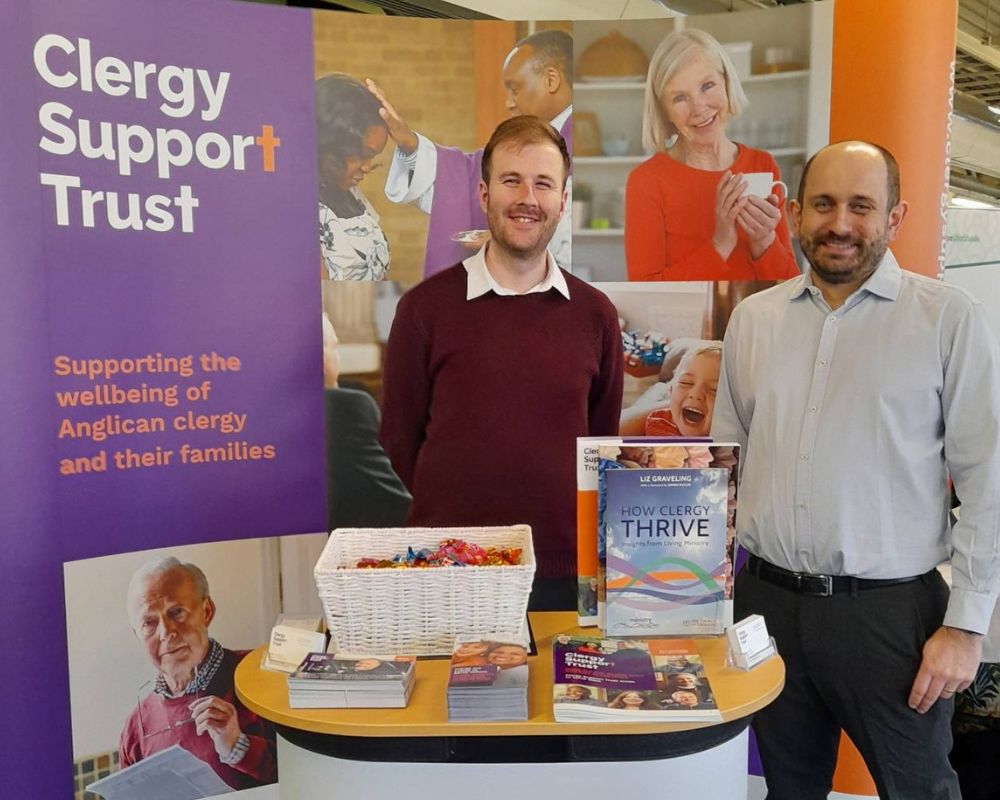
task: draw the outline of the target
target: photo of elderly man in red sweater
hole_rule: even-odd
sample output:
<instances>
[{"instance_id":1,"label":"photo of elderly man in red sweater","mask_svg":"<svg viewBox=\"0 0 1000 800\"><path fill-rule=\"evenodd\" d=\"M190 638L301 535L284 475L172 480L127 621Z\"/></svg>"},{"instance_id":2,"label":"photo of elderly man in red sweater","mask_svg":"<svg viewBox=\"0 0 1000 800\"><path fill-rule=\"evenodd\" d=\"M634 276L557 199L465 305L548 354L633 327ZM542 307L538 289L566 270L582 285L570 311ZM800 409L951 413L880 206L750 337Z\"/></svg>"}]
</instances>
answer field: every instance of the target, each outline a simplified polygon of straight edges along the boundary
<instances>
[{"instance_id":1,"label":"photo of elderly man in red sweater","mask_svg":"<svg viewBox=\"0 0 1000 800\"><path fill-rule=\"evenodd\" d=\"M414 497L407 524L433 526L530 524L538 568L531 608L575 608L575 440L577 436L616 435L621 404L623 358L617 312L605 295L557 266L547 248L565 205L570 159L561 135L537 117L517 116L498 125L484 151L479 198L491 233L489 242L474 255L415 286L399 302L385 353L384 390L380 439L397 473Z\"/></svg>"},{"instance_id":2,"label":"photo of elderly man in red sweater","mask_svg":"<svg viewBox=\"0 0 1000 800\"><path fill-rule=\"evenodd\" d=\"M177 743L210 766L229 787L239 790L277 781L275 733L271 725L243 706L234 693L234 670L246 653L224 649L207 631L217 612L204 573L198 567L169 556L145 565L134 574L128 589L126 604L132 628L157 673L141 695L120 736L120 764L124 768Z\"/></svg>"}]
</instances>

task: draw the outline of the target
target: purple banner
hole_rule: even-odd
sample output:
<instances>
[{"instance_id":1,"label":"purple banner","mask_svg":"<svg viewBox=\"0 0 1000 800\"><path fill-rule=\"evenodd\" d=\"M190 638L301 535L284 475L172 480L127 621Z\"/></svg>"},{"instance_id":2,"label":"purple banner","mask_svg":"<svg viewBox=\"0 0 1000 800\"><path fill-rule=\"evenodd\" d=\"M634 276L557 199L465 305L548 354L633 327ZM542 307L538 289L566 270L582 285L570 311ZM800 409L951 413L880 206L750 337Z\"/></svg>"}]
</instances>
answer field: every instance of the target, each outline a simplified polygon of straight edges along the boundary
<instances>
[{"instance_id":1,"label":"purple banner","mask_svg":"<svg viewBox=\"0 0 1000 800\"><path fill-rule=\"evenodd\" d=\"M0 551L8 573L0 590L3 608L12 610L4 635L5 650L20 655L2 660L0 676L17 698L7 702L0 737L0 775L10 796L68 798L72 781L62 577L63 561L172 545L323 530L325 525L322 381L311 14L229 2L123 0L77 3L0 0L5 22L0 67L5 136L0 153L1 396L7 416L0 467L4 489Z\"/></svg>"}]
</instances>

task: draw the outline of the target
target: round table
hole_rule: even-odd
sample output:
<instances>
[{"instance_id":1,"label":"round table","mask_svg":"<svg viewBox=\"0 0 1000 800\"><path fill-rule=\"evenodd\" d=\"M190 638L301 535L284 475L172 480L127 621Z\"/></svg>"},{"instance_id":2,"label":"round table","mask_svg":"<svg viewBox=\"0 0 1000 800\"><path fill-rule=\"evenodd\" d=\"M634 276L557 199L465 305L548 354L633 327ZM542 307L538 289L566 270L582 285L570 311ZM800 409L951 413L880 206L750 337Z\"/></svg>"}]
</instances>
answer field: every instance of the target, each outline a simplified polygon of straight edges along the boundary
<instances>
[{"instance_id":1,"label":"round table","mask_svg":"<svg viewBox=\"0 0 1000 800\"><path fill-rule=\"evenodd\" d=\"M446 693L449 671L448 659L418 661L415 689L406 709L293 709L288 706L286 675L260 669L263 647L246 656L235 672L236 693L247 707L277 725L280 798L397 798L403 791L409 799L452 797L468 792L478 800L542 796L549 791L572 791L574 800L591 797L602 800L623 792L660 792L669 785L671 797L690 790L701 797L746 797L747 729L751 715L777 697L784 683L784 663L776 656L748 673L725 666L726 637L695 639L723 722L555 723L552 712L553 673L551 643L555 634L575 631L594 636L594 629L578 629L572 612L536 612L529 615L538 654L529 659L529 719L523 722L448 723Z\"/></svg>"}]
</instances>

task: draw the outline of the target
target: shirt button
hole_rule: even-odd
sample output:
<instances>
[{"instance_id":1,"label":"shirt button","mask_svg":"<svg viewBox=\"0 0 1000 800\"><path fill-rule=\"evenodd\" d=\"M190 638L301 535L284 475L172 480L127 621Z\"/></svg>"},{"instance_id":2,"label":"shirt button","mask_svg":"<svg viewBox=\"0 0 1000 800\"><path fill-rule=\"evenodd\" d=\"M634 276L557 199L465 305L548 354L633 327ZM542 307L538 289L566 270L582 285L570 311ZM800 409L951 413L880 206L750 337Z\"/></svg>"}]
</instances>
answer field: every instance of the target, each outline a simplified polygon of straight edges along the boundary
<instances>
[{"instance_id":1,"label":"shirt button","mask_svg":"<svg viewBox=\"0 0 1000 800\"><path fill-rule=\"evenodd\" d=\"M816 413L818 410L817 406L811 406L809 409L810 413Z\"/></svg>"},{"instance_id":2,"label":"shirt button","mask_svg":"<svg viewBox=\"0 0 1000 800\"><path fill-rule=\"evenodd\" d=\"M833 315L832 315L828 317L828 322L833 323L837 322L837 317Z\"/></svg>"},{"instance_id":3,"label":"shirt button","mask_svg":"<svg viewBox=\"0 0 1000 800\"><path fill-rule=\"evenodd\" d=\"M809 455L807 454L801 454L800 457L801 460L805 461L809 460Z\"/></svg>"},{"instance_id":4,"label":"shirt button","mask_svg":"<svg viewBox=\"0 0 1000 800\"><path fill-rule=\"evenodd\" d=\"M806 504L802 503L801 502L798 506L799 509L801 510L805 510L806 508Z\"/></svg>"},{"instance_id":5,"label":"shirt button","mask_svg":"<svg viewBox=\"0 0 1000 800\"><path fill-rule=\"evenodd\" d=\"M824 360L820 360L819 363L822 366L826 366L828 362L826 361L828 360L822 359Z\"/></svg>"}]
</instances>

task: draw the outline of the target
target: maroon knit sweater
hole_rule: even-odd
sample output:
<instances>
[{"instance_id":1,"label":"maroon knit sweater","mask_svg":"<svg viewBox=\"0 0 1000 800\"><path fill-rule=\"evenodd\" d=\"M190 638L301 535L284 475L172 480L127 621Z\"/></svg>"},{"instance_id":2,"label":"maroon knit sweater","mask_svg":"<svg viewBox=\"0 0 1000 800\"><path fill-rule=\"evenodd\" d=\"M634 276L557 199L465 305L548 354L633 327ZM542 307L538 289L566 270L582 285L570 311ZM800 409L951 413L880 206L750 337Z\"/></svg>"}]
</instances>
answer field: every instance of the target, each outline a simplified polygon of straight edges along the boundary
<instances>
[{"instance_id":1,"label":"maroon knit sweater","mask_svg":"<svg viewBox=\"0 0 1000 800\"><path fill-rule=\"evenodd\" d=\"M437 526L530 524L540 577L572 577L576 571L576 492L575 437L617 434L622 396L622 349L616 310L604 294L566 272L570 301L556 291L504 297L491 293L466 301L467 272L461 263L415 286L399 303L385 354L383 414L380 439L397 473L414 496L407 524Z\"/></svg>"}]
</instances>

